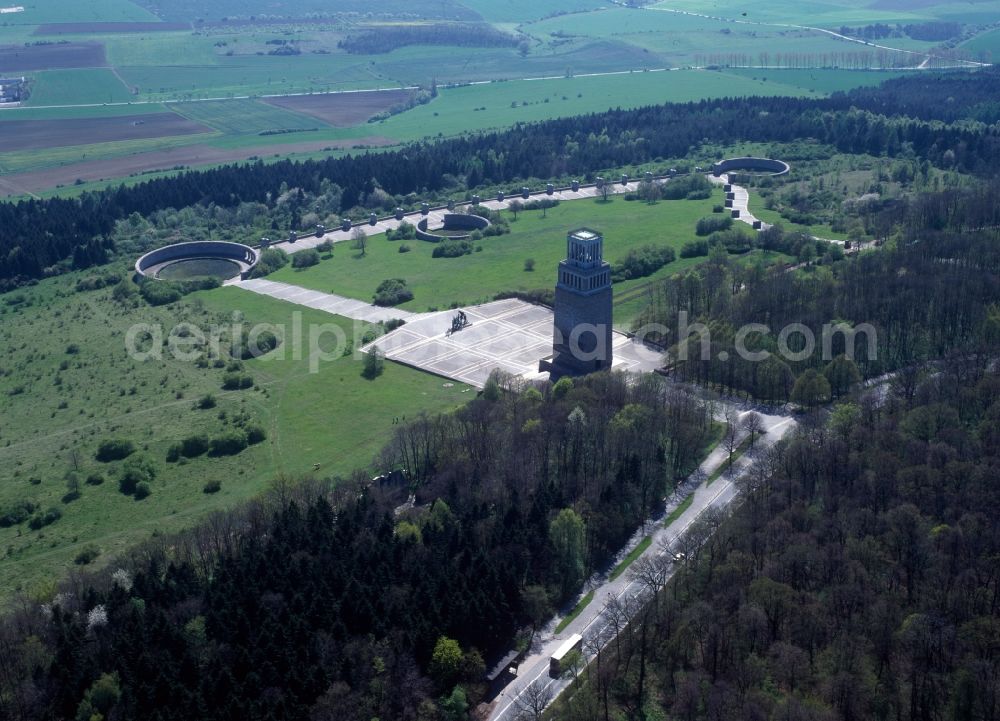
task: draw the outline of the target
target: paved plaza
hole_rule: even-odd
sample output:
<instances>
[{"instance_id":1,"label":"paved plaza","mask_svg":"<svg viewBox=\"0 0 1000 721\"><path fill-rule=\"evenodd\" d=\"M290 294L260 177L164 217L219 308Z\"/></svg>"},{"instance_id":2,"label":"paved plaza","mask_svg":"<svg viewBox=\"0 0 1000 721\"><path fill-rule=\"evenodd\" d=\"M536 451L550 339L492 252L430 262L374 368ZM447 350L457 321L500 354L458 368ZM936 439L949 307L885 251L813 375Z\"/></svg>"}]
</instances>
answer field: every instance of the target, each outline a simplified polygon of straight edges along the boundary
<instances>
[{"instance_id":1,"label":"paved plaza","mask_svg":"<svg viewBox=\"0 0 1000 721\"><path fill-rule=\"evenodd\" d=\"M450 333L452 319L459 311L453 310L415 316L409 319L405 325L375 341L364 350L376 345L388 359L482 388L491 372L497 368L527 379L541 379L549 377L547 373L538 373L539 361L552 353L553 331L553 313L551 309L514 299L507 299L462 309L471 324L459 331ZM634 342L622 333L614 333L612 345L614 354L613 370L651 371L662 365L660 352Z\"/></svg>"}]
</instances>

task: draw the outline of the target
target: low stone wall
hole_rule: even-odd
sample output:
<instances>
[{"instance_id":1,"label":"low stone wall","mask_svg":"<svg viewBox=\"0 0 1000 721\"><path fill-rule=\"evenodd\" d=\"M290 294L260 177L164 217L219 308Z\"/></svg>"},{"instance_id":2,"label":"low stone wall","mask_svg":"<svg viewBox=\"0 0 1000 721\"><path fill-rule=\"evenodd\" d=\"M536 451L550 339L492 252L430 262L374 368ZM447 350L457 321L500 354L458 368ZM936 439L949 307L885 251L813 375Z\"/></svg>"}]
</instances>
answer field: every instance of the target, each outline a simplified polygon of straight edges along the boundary
<instances>
[{"instance_id":1,"label":"low stone wall","mask_svg":"<svg viewBox=\"0 0 1000 721\"><path fill-rule=\"evenodd\" d=\"M790 169L789 165L783 161L766 158L744 157L723 160L713 165L713 173L716 177L733 170L746 170L769 173L773 176L780 176L788 173Z\"/></svg>"},{"instance_id":2,"label":"low stone wall","mask_svg":"<svg viewBox=\"0 0 1000 721\"><path fill-rule=\"evenodd\" d=\"M488 219L477 215L457 213L448 213L443 216L443 230L468 230L470 233L444 236L438 235L428 229L428 218L423 218L416 224L416 235L418 239L430 242L439 242L450 239L468 239L472 231L478 230L482 231L489 227L490 223Z\"/></svg>"},{"instance_id":3,"label":"low stone wall","mask_svg":"<svg viewBox=\"0 0 1000 721\"><path fill-rule=\"evenodd\" d=\"M221 241L190 241L162 247L145 254L136 261L135 270L137 274L148 277L155 277L150 271L172 261L199 258L219 258L233 261L239 264L241 269L241 278L245 279L258 261L259 257L257 251L243 244Z\"/></svg>"}]
</instances>

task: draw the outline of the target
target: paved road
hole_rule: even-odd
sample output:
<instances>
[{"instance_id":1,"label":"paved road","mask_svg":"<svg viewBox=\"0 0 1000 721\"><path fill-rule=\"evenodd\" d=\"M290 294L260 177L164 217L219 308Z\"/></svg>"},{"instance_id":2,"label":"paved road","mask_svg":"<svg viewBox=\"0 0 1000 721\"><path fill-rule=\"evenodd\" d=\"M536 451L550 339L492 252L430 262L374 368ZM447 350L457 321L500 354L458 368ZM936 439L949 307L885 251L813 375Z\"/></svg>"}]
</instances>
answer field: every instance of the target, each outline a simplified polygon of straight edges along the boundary
<instances>
[{"instance_id":1,"label":"paved road","mask_svg":"<svg viewBox=\"0 0 1000 721\"><path fill-rule=\"evenodd\" d=\"M574 634L583 635L585 648L593 640L599 640L603 648L614 639L604 610L608 599L634 597L641 593L641 585L627 572L614 581L603 578L592 579L589 588L595 591L593 600L576 619L557 635L547 631L534 645L530 656L521 663L517 677L496 700L489 716L489 721L515 721L524 711L530 686L554 699L571 684L572 678L553 679L549 675L549 658L563 640ZM653 533L653 542L639 558L652 558L661 553L662 548L673 543L688 530L709 508L724 509L737 493L734 480L752 461L753 452L746 454L734 466L733 472L725 474L707 486L704 480L726 461L726 450L720 445L705 460L678 492L665 503L664 514L676 508L693 486L694 498L689 508L666 528L661 521L649 521L656 529ZM767 432L755 443L758 450L774 444L795 426L794 419L786 416L761 414ZM650 531L648 523L646 528L640 529L621 555L633 548Z\"/></svg>"}]
</instances>

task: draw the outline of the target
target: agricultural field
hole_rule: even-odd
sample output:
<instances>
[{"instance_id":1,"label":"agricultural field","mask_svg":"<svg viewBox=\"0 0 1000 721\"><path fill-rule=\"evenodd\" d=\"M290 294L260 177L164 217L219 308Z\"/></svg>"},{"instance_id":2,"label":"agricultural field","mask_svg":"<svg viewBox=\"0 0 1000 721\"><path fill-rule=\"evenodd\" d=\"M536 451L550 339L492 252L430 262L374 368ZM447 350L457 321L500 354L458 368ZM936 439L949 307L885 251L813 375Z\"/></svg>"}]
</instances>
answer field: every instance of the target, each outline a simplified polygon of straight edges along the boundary
<instances>
[{"instance_id":1,"label":"agricultural field","mask_svg":"<svg viewBox=\"0 0 1000 721\"><path fill-rule=\"evenodd\" d=\"M383 234L369 238L365 255L345 244L337 245L332 257L304 271L286 267L267 278L371 302L376 287L386 278L403 278L414 293L414 299L398 307L414 312L492 300L496 293L513 290L528 291L553 287L558 263L566 254L566 230L583 226L601 231L605 238L605 259L614 264L632 250L648 244L671 246L679 256L652 276L614 284L615 294L622 294L695 264L703 259L680 259L679 252L684 243L695 239L695 223L703 216L712 214L712 205L721 203L722 191L717 189L710 200L659 201L654 206L613 196L609 201L583 200L564 202L546 212L526 211L510 222L511 233L474 242L483 250L455 258L431 257L436 244L418 240L389 242ZM616 315L616 322L626 328L631 318ZM525 271L525 259L535 260L533 271ZM410 252L398 252L403 244L410 248Z\"/></svg>"},{"instance_id":2,"label":"agricultural field","mask_svg":"<svg viewBox=\"0 0 1000 721\"><path fill-rule=\"evenodd\" d=\"M0 46L0 73L9 73L70 68L82 68L101 67L106 65L104 45L96 42L73 43L25 46L21 45Z\"/></svg>"},{"instance_id":3,"label":"agricultural field","mask_svg":"<svg viewBox=\"0 0 1000 721\"><path fill-rule=\"evenodd\" d=\"M407 101L412 97L412 93L404 90L388 90L376 92L362 92L299 96L265 99L266 104L312 116L334 127L348 127L360 124L375 115Z\"/></svg>"},{"instance_id":4,"label":"agricultural field","mask_svg":"<svg viewBox=\"0 0 1000 721\"><path fill-rule=\"evenodd\" d=\"M922 56L873 48L789 25L799 23L836 28L878 22L924 22L943 19L954 6L880 1L777 3L748 10L733 1L684 0L631 9L595 0L564 0L540 5L518 0L383 1L376 3L380 22L411 22L416 18L487 22L525 39L520 47L457 47L413 45L374 55L350 55L337 42L364 27L352 13L373 11L370 3L354 0L338 3L335 10L317 0L296 5L294 14L273 13L270 6L212 0L207 3L105 0L57 14L58 0L47 0L0 28L0 43L10 42L18 55L37 54L31 65L87 65L87 70L33 70L34 88L26 108L0 111L0 124L13 120L109 117L145 113L166 103L177 113L214 131L212 138L190 136L188 143L202 146L165 165L162 153L178 147L178 135L140 140L79 137L73 151L62 145L54 152L0 151L0 167L8 173L42 173L31 178L6 177L4 192L38 192L54 186L115 177L116 168L135 172L283 154L323 153L330 148L405 142L620 107L739 95L817 96L873 83L892 75L848 69L786 69L790 65L857 67L919 63ZM410 86L428 87L436 81L440 94L430 103L370 124L369 116L390 109ZM24 47L29 32L58 32L69 44ZM968 41L964 49L977 57L992 48L988 33ZM917 52L936 44L899 37L883 42ZM1000 0L987 0L967 11L1000 14ZM392 94L324 95L332 91L384 89ZM719 67L723 72L658 71L701 66ZM113 103L132 103L136 113L125 113ZM91 56L57 59L56 54L84 52ZM150 167L142 169L142 153L149 153ZM736 70L733 65L771 66ZM261 135L278 129L296 132ZM272 55L276 48L294 53Z\"/></svg>"},{"instance_id":5,"label":"agricultural field","mask_svg":"<svg viewBox=\"0 0 1000 721\"><path fill-rule=\"evenodd\" d=\"M270 131L298 131L315 130L328 127L323 121L297 112L289 112L268 104L247 99L248 100L219 101L173 104L170 107L191 120L213 128L229 135L257 135Z\"/></svg>"},{"instance_id":6,"label":"agricultural field","mask_svg":"<svg viewBox=\"0 0 1000 721\"><path fill-rule=\"evenodd\" d=\"M48 70L32 74L31 97L26 106L40 105L47 106L62 104L83 104L128 103L132 97L120 80L110 69L100 68L81 68L64 70Z\"/></svg>"},{"instance_id":7,"label":"agricultural field","mask_svg":"<svg viewBox=\"0 0 1000 721\"><path fill-rule=\"evenodd\" d=\"M160 310L138 302L114 300L111 288L79 292L72 290L82 274L71 274L1 298L0 314L7 340L2 353L0 383L5 410L0 428L0 509L27 500L44 512L55 507L61 516L52 524L32 531L26 523L0 528L0 597L63 575L83 548L94 546L106 557L148 536L185 527L208 513L256 495L278 476L299 477L317 471L323 475L347 474L358 468L378 470L372 459L390 436L394 418L453 408L469 398L462 384L444 385L442 379L389 363L383 375L371 381L361 378L362 360L345 355L319 364L317 373L310 372L307 350L300 361L280 347L267 356L243 362L239 373L252 378L253 388L226 391L221 388L227 369L171 358L140 360L127 355L124 337L134 323L149 323L169 330L182 320L209 331L210 325L230 326L236 318L290 328L298 316L304 329L325 324L326 333L317 347L333 352L332 324L350 339L367 329L350 321L231 288L204 291ZM220 437L242 426L263 428L266 438L234 455L202 454L167 462L169 446L191 436ZM148 497L139 500L118 490L127 460L97 461L97 445L108 438L122 438L135 444L134 458L145 458L152 470ZM199 408L197 403L210 395L215 407ZM205 493L205 485L218 481L218 492Z\"/></svg>"},{"instance_id":8,"label":"agricultural field","mask_svg":"<svg viewBox=\"0 0 1000 721\"><path fill-rule=\"evenodd\" d=\"M93 143L123 141L181 135L193 135L210 132L210 129L173 113L159 113L111 118L11 121L0 126L8 131L0 135L0 151L39 149L77 145L80 138L86 138Z\"/></svg>"}]
</instances>

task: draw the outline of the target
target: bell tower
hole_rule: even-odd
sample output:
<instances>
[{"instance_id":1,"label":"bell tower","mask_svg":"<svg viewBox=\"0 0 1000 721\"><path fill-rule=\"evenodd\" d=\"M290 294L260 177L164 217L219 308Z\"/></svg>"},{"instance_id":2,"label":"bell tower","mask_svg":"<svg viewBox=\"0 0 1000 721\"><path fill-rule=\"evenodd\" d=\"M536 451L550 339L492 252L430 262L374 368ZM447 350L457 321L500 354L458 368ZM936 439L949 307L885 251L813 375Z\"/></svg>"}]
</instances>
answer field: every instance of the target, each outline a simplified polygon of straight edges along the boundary
<instances>
[{"instance_id":1,"label":"bell tower","mask_svg":"<svg viewBox=\"0 0 1000 721\"><path fill-rule=\"evenodd\" d=\"M567 239L567 258L559 263L555 297L553 357L550 363L555 373L584 374L610 368L612 363L612 296L610 264L603 260L603 238L598 232L582 227L569 233Z\"/></svg>"}]
</instances>

